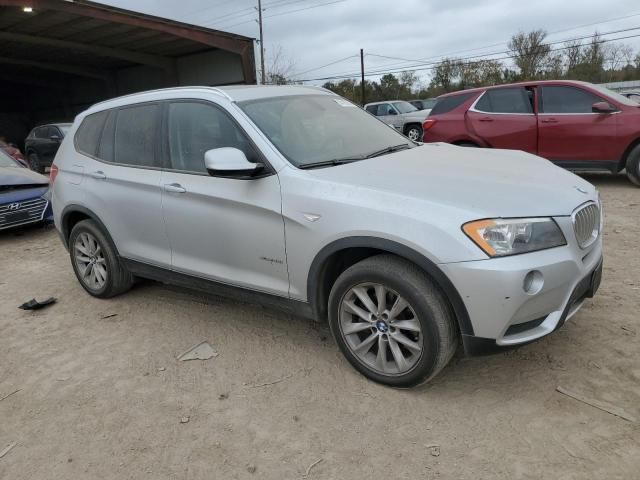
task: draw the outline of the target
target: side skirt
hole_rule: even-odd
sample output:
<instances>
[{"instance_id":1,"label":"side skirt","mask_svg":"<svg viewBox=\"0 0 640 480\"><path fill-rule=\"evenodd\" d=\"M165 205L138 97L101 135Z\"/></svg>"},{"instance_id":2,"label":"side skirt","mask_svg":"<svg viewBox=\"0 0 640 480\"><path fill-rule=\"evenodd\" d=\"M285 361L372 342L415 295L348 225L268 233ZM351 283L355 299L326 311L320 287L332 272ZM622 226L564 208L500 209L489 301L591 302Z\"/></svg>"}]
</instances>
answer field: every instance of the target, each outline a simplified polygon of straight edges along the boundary
<instances>
[{"instance_id":1,"label":"side skirt","mask_svg":"<svg viewBox=\"0 0 640 480\"><path fill-rule=\"evenodd\" d=\"M209 294L216 295L244 302L253 303L277 309L287 313L313 320L314 318L311 307L308 303L226 284L169 270L134 260L119 257L123 264L132 274L136 276Z\"/></svg>"},{"instance_id":2,"label":"side skirt","mask_svg":"<svg viewBox=\"0 0 640 480\"><path fill-rule=\"evenodd\" d=\"M611 161L604 160L584 161L558 160L550 160L556 165L572 171L588 171L592 172L603 171L607 171L613 173L619 173L619 162L615 160Z\"/></svg>"}]
</instances>

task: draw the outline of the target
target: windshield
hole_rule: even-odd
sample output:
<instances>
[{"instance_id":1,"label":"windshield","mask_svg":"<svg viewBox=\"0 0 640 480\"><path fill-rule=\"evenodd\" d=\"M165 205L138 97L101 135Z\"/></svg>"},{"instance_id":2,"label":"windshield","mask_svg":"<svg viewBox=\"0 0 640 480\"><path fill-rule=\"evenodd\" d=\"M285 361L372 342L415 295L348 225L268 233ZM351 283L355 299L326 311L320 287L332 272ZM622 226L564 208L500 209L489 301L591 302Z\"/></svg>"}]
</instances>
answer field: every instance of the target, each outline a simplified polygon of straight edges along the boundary
<instances>
[{"instance_id":1,"label":"windshield","mask_svg":"<svg viewBox=\"0 0 640 480\"><path fill-rule=\"evenodd\" d=\"M619 103L630 106L638 107L638 103L626 97L601 85L591 84L589 86L599 92L611 98Z\"/></svg>"},{"instance_id":2,"label":"windshield","mask_svg":"<svg viewBox=\"0 0 640 480\"><path fill-rule=\"evenodd\" d=\"M433 109L433 108L437 102L437 100L435 99L427 99L429 100L425 100L421 103L423 104L423 109Z\"/></svg>"},{"instance_id":3,"label":"windshield","mask_svg":"<svg viewBox=\"0 0 640 480\"><path fill-rule=\"evenodd\" d=\"M240 107L288 160L296 166L303 167L307 164L365 156L374 152L401 144L411 147L416 145L411 141L349 101L333 95L298 95L277 97L239 102Z\"/></svg>"},{"instance_id":4,"label":"windshield","mask_svg":"<svg viewBox=\"0 0 640 480\"><path fill-rule=\"evenodd\" d=\"M20 167L20 165L9 156L4 151L0 150L0 167Z\"/></svg>"},{"instance_id":5,"label":"windshield","mask_svg":"<svg viewBox=\"0 0 640 480\"><path fill-rule=\"evenodd\" d=\"M402 101L403 102L393 102L393 104L398 111L402 114L414 112L418 111L418 109L410 103Z\"/></svg>"}]
</instances>

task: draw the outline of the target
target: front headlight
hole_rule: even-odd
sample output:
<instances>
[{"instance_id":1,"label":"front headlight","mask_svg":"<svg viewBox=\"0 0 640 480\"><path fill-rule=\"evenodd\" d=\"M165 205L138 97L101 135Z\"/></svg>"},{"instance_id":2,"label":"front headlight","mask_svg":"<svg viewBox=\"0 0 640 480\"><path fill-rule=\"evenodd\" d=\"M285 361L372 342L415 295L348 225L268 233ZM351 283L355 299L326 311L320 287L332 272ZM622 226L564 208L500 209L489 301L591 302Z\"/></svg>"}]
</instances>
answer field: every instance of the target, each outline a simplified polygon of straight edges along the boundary
<instances>
[{"instance_id":1,"label":"front headlight","mask_svg":"<svg viewBox=\"0 0 640 480\"><path fill-rule=\"evenodd\" d=\"M566 245L566 239L558 226L552 218L524 218L522 219L493 219L473 221L463 225L462 229L468 237L490 257L499 257L519 254L541 250L559 246Z\"/></svg>"}]
</instances>

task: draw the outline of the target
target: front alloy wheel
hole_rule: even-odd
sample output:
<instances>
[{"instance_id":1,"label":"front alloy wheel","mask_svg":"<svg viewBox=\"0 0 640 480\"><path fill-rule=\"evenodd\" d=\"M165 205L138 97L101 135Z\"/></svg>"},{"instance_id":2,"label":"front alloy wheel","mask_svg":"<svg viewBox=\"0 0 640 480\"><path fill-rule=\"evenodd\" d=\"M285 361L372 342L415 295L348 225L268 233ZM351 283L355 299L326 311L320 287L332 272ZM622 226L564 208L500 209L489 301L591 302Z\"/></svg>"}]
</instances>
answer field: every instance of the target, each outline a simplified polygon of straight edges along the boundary
<instances>
[{"instance_id":1,"label":"front alloy wheel","mask_svg":"<svg viewBox=\"0 0 640 480\"><path fill-rule=\"evenodd\" d=\"M422 131L419 127L415 126L409 128L406 135L409 139L413 141L418 142L422 141Z\"/></svg>"},{"instance_id":2,"label":"front alloy wheel","mask_svg":"<svg viewBox=\"0 0 640 480\"><path fill-rule=\"evenodd\" d=\"M416 365L423 351L423 338L420 323L411 305L396 292L382 284L374 283L364 283L351 288L342 299L340 306L340 329L348 347L358 360L376 372L387 375L395 375L407 373Z\"/></svg>"}]
</instances>

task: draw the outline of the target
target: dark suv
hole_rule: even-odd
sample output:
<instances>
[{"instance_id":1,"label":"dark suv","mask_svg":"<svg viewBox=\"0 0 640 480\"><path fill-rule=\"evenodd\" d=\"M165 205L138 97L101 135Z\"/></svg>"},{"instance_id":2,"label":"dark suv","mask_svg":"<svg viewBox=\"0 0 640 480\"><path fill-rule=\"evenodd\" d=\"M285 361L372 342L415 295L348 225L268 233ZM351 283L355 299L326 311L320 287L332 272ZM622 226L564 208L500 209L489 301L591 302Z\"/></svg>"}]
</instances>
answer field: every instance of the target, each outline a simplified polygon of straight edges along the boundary
<instances>
[{"instance_id":1,"label":"dark suv","mask_svg":"<svg viewBox=\"0 0 640 480\"><path fill-rule=\"evenodd\" d=\"M31 169L40 173L44 173L47 167L50 167L62 141L71 126L69 123L61 123L40 126L33 129L29 134L25 140L25 151L29 165Z\"/></svg>"}]
</instances>

